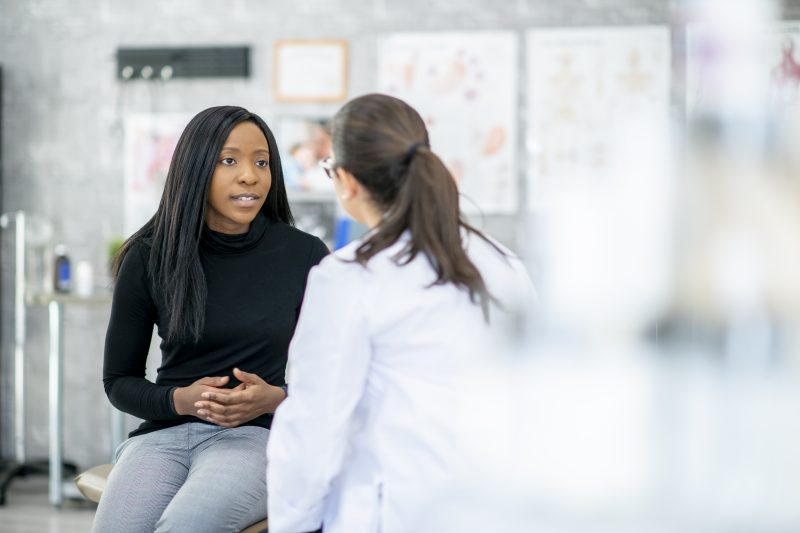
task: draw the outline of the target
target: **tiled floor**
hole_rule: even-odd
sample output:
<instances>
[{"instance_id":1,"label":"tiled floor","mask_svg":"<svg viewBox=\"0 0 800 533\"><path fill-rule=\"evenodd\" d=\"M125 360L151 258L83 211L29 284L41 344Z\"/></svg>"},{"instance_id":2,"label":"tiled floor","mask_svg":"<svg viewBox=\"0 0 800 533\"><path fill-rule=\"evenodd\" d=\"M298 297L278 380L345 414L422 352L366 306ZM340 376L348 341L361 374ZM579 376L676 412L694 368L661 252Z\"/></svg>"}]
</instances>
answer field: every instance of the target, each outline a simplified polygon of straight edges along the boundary
<instances>
[{"instance_id":1,"label":"tiled floor","mask_svg":"<svg viewBox=\"0 0 800 533\"><path fill-rule=\"evenodd\" d=\"M48 503L48 491L47 476L36 475L25 478L18 478L13 481L7 494L6 504L0 507L0 533L89 533L96 508L96 504L83 500L84 501L67 499L59 510L53 507Z\"/></svg>"}]
</instances>

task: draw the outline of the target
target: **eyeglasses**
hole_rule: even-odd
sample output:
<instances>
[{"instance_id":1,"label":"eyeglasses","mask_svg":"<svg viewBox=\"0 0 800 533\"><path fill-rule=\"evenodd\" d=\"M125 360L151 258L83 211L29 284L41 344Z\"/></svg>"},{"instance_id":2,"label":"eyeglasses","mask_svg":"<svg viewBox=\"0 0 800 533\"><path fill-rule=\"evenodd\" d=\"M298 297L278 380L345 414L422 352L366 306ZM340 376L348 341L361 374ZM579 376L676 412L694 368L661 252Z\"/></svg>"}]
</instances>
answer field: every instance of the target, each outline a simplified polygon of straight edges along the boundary
<instances>
[{"instance_id":1,"label":"eyeglasses","mask_svg":"<svg viewBox=\"0 0 800 533\"><path fill-rule=\"evenodd\" d=\"M331 157L327 157L319 161L319 166L324 169L329 179L334 179L336 165Z\"/></svg>"}]
</instances>

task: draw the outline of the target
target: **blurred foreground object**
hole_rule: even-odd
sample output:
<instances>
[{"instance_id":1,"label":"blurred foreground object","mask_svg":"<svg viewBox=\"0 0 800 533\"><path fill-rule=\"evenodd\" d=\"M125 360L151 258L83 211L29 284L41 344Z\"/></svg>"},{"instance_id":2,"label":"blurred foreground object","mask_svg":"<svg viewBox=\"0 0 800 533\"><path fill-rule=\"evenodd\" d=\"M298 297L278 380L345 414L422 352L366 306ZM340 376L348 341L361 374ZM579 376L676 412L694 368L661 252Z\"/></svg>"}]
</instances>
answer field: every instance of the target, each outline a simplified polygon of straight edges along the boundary
<instances>
[{"instance_id":1,"label":"blurred foreground object","mask_svg":"<svg viewBox=\"0 0 800 533\"><path fill-rule=\"evenodd\" d=\"M774 75L794 74L789 62L769 63L770 43L779 43L778 58L793 51L789 43L764 37L786 29L775 24L775 4L761 0L686 1L679 15L699 23L702 46L688 49L687 65L702 57L703 92L687 96L687 114L670 125L650 116L618 129L604 180L567 191L548 209L531 216L530 230L542 304L528 320L525 339L488 360L471 388L482 393L463 400L474 423L465 433L475 466L452 491L438 496L430 510L440 521L421 531L586 532L800 532L800 417L800 275L800 156L800 113L788 90L776 94ZM696 89L691 67L687 90Z\"/></svg>"}]
</instances>

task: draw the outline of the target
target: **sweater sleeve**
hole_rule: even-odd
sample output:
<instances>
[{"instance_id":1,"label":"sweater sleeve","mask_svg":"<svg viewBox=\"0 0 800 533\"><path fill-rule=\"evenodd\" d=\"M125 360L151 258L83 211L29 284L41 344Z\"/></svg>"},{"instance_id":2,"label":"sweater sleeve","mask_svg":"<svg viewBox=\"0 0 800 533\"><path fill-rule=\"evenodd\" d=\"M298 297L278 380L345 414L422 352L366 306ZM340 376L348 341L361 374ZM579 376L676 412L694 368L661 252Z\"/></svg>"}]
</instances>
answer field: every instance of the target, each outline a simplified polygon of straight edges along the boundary
<instances>
[{"instance_id":1,"label":"sweater sleeve","mask_svg":"<svg viewBox=\"0 0 800 533\"><path fill-rule=\"evenodd\" d=\"M114 290L111 313L105 341L103 379L105 390L110 401L117 409L146 420L167 420L179 418L172 405L171 396L173 387L154 384L145 378L146 362L157 312L149 290L143 245L133 245L123 260Z\"/></svg>"},{"instance_id":2,"label":"sweater sleeve","mask_svg":"<svg viewBox=\"0 0 800 533\"><path fill-rule=\"evenodd\" d=\"M310 271L322 261L326 256L330 254L330 250L321 239L314 237L314 238L308 252L305 270L305 278L303 288L305 292ZM296 319L299 319L300 313L300 309L298 306L296 317ZM301 306L303 300L301 298Z\"/></svg>"}]
</instances>

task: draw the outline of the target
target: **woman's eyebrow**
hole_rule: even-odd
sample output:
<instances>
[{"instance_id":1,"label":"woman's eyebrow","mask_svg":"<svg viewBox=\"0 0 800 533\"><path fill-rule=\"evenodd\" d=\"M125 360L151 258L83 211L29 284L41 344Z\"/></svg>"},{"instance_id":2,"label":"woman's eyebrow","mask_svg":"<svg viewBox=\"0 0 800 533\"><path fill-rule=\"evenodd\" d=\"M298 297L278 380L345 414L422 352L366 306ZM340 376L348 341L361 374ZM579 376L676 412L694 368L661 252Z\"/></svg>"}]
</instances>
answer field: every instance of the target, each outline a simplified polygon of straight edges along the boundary
<instances>
[{"instance_id":1,"label":"woman's eyebrow","mask_svg":"<svg viewBox=\"0 0 800 533\"><path fill-rule=\"evenodd\" d=\"M230 146L232 147L223 147L220 152L242 153L242 150L236 147ZM267 149L260 148L253 151L253 153L258 154L264 154L269 155L269 150Z\"/></svg>"}]
</instances>

